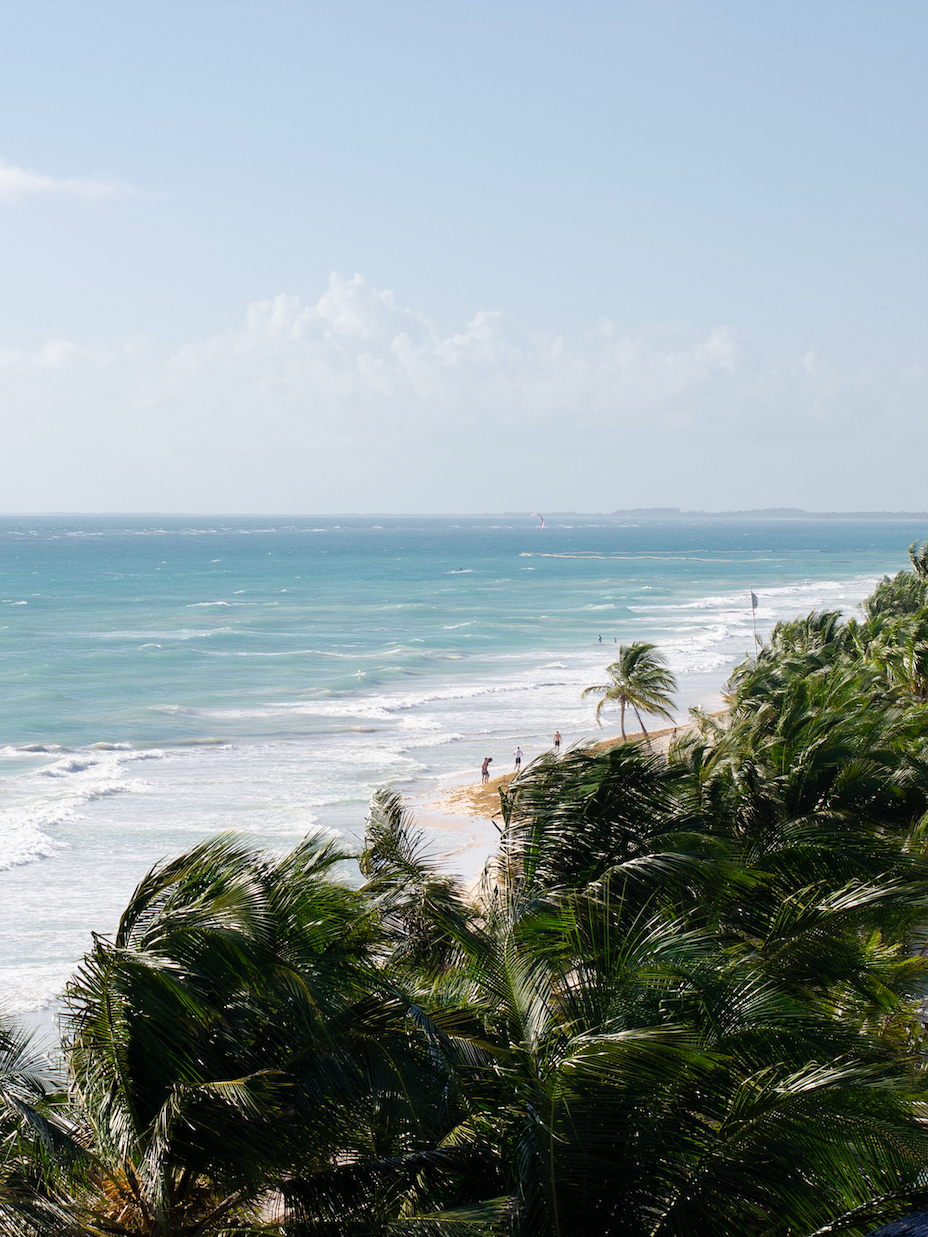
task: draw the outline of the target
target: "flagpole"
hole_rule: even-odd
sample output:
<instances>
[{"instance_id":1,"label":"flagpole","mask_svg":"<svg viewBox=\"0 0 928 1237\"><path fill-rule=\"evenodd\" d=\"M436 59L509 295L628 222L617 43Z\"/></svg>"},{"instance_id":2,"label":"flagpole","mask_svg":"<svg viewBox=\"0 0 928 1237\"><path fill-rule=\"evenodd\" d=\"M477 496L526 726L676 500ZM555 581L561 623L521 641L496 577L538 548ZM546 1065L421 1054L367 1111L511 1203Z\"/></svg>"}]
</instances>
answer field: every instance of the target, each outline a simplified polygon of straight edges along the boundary
<instances>
[{"instance_id":1,"label":"flagpole","mask_svg":"<svg viewBox=\"0 0 928 1237\"><path fill-rule=\"evenodd\" d=\"M752 627L755 646L755 663L757 660L758 642L756 632L756 622L755 615L757 600L752 588L750 593L752 616Z\"/></svg>"}]
</instances>

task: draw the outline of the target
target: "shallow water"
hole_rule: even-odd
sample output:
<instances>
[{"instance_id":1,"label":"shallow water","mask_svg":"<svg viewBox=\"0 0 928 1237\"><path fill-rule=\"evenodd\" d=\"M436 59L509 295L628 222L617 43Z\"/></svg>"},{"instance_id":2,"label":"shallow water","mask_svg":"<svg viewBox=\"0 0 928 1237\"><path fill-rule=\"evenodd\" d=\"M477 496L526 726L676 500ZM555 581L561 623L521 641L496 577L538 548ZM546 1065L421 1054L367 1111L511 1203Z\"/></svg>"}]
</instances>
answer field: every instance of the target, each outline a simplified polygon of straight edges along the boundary
<instances>
[{"instance_id":1,"label":"shallow water","mask_svg":"<svg viewBox=\"0 0 928 1237\"><path fill-rule=\"evenodd\" d=\"M543 531L523 517L246 519L84 518L0 519L0 955L3 1005L17 1011L39 1010L54 999L94 930L110 931L135 883L150 863L221 829L242 830L261 845L286 847L316 825L356 838L371 790L388 782L405 789L473 776L487 753L504 772L518 742L529 759L546 747L556 726L567 744L595 733L593 706L579 691L600 679L618 641L645 638L659 642L679 680L678 709L714 701L731 669L753 646L749 589L760 599L755 621L762 636L776 620L824 607L851 612L881 574L908 565L904 547L927 530L899 521L638 520L580 516L549 518Z\"/></svg>"}]
</instances>

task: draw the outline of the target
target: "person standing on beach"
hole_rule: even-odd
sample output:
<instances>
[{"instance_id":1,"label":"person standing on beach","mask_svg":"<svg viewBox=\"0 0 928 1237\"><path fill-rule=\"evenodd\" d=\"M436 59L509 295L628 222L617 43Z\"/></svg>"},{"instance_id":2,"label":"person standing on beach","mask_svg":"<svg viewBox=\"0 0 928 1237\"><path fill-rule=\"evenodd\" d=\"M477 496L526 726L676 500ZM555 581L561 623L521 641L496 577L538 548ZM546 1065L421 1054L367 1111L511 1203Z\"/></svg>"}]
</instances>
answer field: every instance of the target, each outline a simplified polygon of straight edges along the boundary
<instances>
[{"instance_id":1,"label":"person standing on beach","mask_svg":"<svg viewBox=\"0 0 928 1237\"><path fill-rule=\"evenodd\" d=\"M555 753L558 754L560 750L561 738L560 732L556 730L553 737L553 741Z\"/></svg>"},{"instance_id":2,"label":"person standing on beach","mask_svg":"<svg viewBox=\"0 0 928 1237\"><path fill-rule=\"evenodd\" d=\"M492 758L488 756L484 760L481 767L481 783L485 784L489 782L489 770L488 765L492 762Z\"/></svg>"},{"instance_id":3,"label":"person standing on beach","mask_svg":"<svg viewBox=\"0 0 928 1237\"><path fill-rule=\"evenodd\" d=\"M522 756L521 746L517 746L514 753L515 767L516 774L520 771Z\"/></svg>"}]
</instances>

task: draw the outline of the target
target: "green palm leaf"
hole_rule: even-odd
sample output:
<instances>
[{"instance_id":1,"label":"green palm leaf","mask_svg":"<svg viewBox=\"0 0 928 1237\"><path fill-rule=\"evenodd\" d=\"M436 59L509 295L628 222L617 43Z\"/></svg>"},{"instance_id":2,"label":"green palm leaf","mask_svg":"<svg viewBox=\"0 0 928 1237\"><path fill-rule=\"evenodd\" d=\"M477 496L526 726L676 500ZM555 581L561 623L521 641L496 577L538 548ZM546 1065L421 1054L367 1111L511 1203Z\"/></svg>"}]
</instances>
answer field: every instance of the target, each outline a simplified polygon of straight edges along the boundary
<instances>
[{"instance_id":1,"label":"green palm leaf","mask_svg":"<svg viewBox=\"0 0 928 1237\"><path fill-rule=\"evenodd\" d=\"M581 692L582 697L592 694L601 696L595 713L597 724L601 725L600 714L605 702L617 702L620 707L620 722L622 738L626 739L624 720L626 707L634 710L643 734L648 737L640 714L646 713L673 721L672 706L672 694L676 689L676 681L653 643L635 642L629 645L619 645L619 658L606 669L610 680L605 684L592 686Z\"/></svg>"}]
</instances>

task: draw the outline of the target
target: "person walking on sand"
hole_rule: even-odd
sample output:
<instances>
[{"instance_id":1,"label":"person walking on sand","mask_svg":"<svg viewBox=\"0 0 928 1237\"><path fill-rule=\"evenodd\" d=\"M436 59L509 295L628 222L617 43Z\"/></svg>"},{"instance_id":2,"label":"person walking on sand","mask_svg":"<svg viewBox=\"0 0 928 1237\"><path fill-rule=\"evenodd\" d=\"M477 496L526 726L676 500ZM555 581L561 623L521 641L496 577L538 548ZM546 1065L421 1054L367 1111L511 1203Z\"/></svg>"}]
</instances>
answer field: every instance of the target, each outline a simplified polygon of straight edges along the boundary
<instances>
[{"instance_id":1,"label":"person walking on sand","mask_svg":"<svg viewBox=\"0 0 928 1237\"><path fill-rule=\"evenodd\" d=\"M488 765L492 762L492 758L488 756L484 760L481 767L481 783L484 784L488 783L490 778Z\"/></svg>"},{"instance_id":2,"label":"person walking on sand","mask_svg":"<svg viewBox=\"0 0 928 1237\"><path fill-rule=\"evenodd\" d=\"M516 774L520 771L523 752L522 754L521 746L517 746L514 753L515 767Z\"/></svg>"},{"instance_id":3,"label":"person walking on sand","mask_svg":"<svg viewBox=\"0 0 928 1237\"><path fill-rule=\"evenodd\" d=\"M553 739L554 750L557 755L560 751L561 739L561 734L557 729L554 734Z\"/></svg>"}]
</instances>

